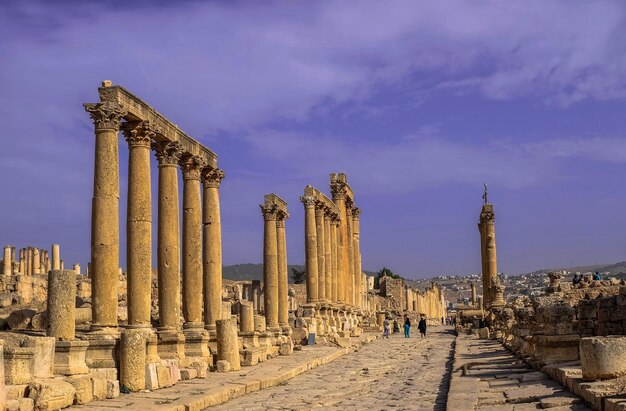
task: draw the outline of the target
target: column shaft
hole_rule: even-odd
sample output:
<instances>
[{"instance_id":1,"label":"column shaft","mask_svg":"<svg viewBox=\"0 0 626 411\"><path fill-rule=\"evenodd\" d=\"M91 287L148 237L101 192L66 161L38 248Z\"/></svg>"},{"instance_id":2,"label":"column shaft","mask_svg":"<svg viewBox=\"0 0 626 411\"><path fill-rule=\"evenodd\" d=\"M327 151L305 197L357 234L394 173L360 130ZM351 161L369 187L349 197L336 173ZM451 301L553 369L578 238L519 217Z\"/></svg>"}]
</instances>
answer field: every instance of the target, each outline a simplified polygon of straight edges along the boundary
<instances>
[{"instance_id":1,"label":"column shaft","mask_svg":"<svg viewBox=\"0 0 626 411\"><path fill-rule=\"evenodd\" d=\"M324 248L325 252L324 267L325 274L324 279L324 283L325 291L324 293L325 299L332 302L332 262L331 239L331 230L330 217L327 213L324 218Z\"/></svg>"},{"instance_id":2,"label":"column shaft","mask_svg":"<svg viewBox=\"0 0 626 411\"><path fill-rule=\"evenodd\" d=\"M287 327L289 322L288 291L288 269L286 243L286 230L285 225L287 216L279 214L277 222L277 241L278 263L278 322L281 327Z\"/></svg>"},{"instance_id":3,"label":"column shaft","mask_svg":"<svg viewBox=\"0 0 626 411\"><path fill-rule=\"evenodd\" d=\"M354 287L355 291L355 305L362 308L362 302L363 296L361 290L362 289L361 282L361 273L362 275L361 266L360 241L360 222L359 218L360 214L360 209L354 207L352 215L353 229L353 249L354 275L355 283Z\"/></svg>"},{"instance_id":4,"label":"column shaft","mask_svg":"<svg viewBox=\"0 0 626 411\"><path fill-rule=\"evenodd\" d=\"M4 276L9 276L12 274L11 265L12 261L11 260L11 250L10 246L6 246L4 249L3 271Z\"/></svg>"},{"instance_id":5,"label":"column shaft","mask_svg":"<svg viewBox=\"0 0 626 411\"><path fill-rule=\"evenodd\" d=\"M224 175L222 169L204 169L202 175L204 189L203 206L203 259L204 313L205 327L211 332L215 332L216 320L221 319L222 313L221 295L222 291L222 247L219 188Z\"/></svg>"},{"instance_id":6,"label":"column shaft","mask_svg":"<svg viewBox=\"0 0 626 411\"><path fill-rule=\"evenodd\" d=\"M300 198L305 208L305 238L306 278L307 300L309 302L317 302L318 298L318 269L317 244L315 214L315 199L312 197L304 196Z\"/></svg>"},{"instance_id":7,"label":"column shaft","mask_svg":"<svg viewBox=\"0 0 626 411\"><path fill-rule=\"evenodd\" d=\"M324 211L324 205L317 202L315 212L315 226L317 242L318 277L318 300L326 300L325 285L326 278L325 265L325 254Z\"/></svg>"},{"instance_id":8,"label":"column shaft","mask_svg":"<svg viewBox=\"0 0 626 411\"><path fill-rule=\"evenodd\" d=\"M277 231L276 227L277 211L275 205L265 208L261 205L264 219L264 252L263 256L264 268L264 310L266 321L266 326L270 329L275 329L278 325L278 264Z\"/></svg>"},{"instance_id":9,"label":"column shaft","mask_svg":"<svg viewBox=\"0 0 626 411\"><path fill-rule=\"evenodd\" d=\"M333 218L330 225L331 229L330 231L331 237L331 301L336 304L339 300L338 293L338 262L337 262L339 253L338 248L338 237L337 239L338 224L337 220Z\"/></svg>"},{"instance_id":10,"label":"column shaft","mask_svg":"<svg viewBox=\"0 0 626 411\"><path fill-rule=\"evenodd\" d=\"M205 166L205 161L199 157L187 156L180 161L184 180L183 197L183 279L182 283L183 291L183 314L186 328L204 328L202 313L203 301L202 242L202 218L200 176L201 169Z\"/></svg>"},{"instance_id":11,"label":"column shaft","mask_svg":"<svg viewBox=\"0 0 626 411\"><path fill-rule=\"evenodd\" d=\"M347 282L346 287L347 292L346 301L351 305L355 305L354 290L354 260L353 245L354 241L353 234L352 206L350 204L345 207L346 230L347 230L346 238L347 252L346 270L347 274L346 279Z\"/></svg>"},{"instance_id":12,"label":"column shaft","mask_svg":"<svg viewBox=\"0 0 626 411\"><path fill-rule=\"evenodd\" d=\"M127 261L128 325L132 327L151 327L151 298L152 276L152 222L151 187L150 144L155 135L146 122L125 127L123 131L129 145L127 216L126 232L127 236Z\"/></svg>"},{"instance_id":13,"label":"column shaft","mask_svg":"<svg viewBox=\"0 0 626 411\"><path fill-rule=\"evenodd\" d=\"M92 206L91 246L92 280L92 328L96 329L104 327L117 327L117 313L119 254L119 168L118 135L121 117L127 113L116 103L105 102L94 104L86 104L85 108L93 119L95 126L95 146L94 179ZM53 269L60 269L60 257L58 251L58 245L53 245Z\"/></svg>"},{"instance_id":14,"label":"column shaft","mask_svg":"<svg viewBox=\"0 0 626 411\"><path fill-rule=\"evenodd\" d=\"M174 142L163 142L155 145L157 158L159 163L158 196L158 234L157 255L158 269L159 325L162 330L178 330L180 326L181 287L180 278L180 238L178 184L178 163L181 153L180 143Z\"/></svg>"}]
</instances>

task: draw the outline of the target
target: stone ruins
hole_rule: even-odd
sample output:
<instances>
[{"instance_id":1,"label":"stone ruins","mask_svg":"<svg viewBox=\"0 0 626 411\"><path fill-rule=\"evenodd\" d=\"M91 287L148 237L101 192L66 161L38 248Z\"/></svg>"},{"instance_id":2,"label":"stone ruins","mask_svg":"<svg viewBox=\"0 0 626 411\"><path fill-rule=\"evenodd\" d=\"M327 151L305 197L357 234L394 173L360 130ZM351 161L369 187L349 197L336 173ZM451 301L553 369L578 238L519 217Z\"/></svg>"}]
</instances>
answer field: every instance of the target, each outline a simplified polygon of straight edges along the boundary
<instances>
[{"instance_id":1,"label":"stone ruins","mask_svg":"<svg viewBox=\"0 0 626 411\"><path fill-rule=\"evenodd\" d=\"M0 410L53 410L75 405L114 402L133 392L164 392L184 381L219 381L218 377L301 351L303 346L339 347L343 353L380 335L385 316L425 317L434 325L447 313L443 293L435 282L423 292L409 287L401 280L383 277L378 290L361 268L359 209L345 173L330 174L330 198L309 185L304 190L306 285L289 284L286 243L287 203L276 194L266 194L260 207L263 218L263 281L231 281L222 279L222 251L219 189L225 174L217 165L217 155L121 86L104 81L99 89L100 102L83 105L94 124L95 145L90 261L84 273L78 263L66 270L57 243L49 250L29 246L18 251L9 245L4 248L0 284L0 346ZM118 136L121 131L128 145L128 186L126 226L126 268L120 268L119 197L119 157ZM158 177L156 267L152 266L151 152L157 157ZM179 172L182 177L182 201L178 196ZM199 404L187 409L203 409Z\"/></svg>"},{"instance_id":2,"label":"stone ruins","mask_svg":"<svg viewBox=\"0 0 626 411\"><path fill-rule=\"evenodd\" d=\"M307 184L300 199L304 208L305 284L290 284L287 253L287 222L290 216L287 202L275 193L265 195L260 206L263 223L263 280L230 281L222 276L222 233L219 190L225 174L218 166L216 155L127 90L106 80L99 89L100 102L83 105L94 123L95 145L90 261L83 273L78 263L66 270L58 243L50 248L4 246L0 289L0 410L54 410L72 406L95 409L128 408L201 410L270 387L277 389L299 374L350 353L364 363L343 364L330 375L348 376L334 386L372 377L371 384L379 382L385 360L391 363L384 375L397 372L409 387L418 370L405 365L427 361L424 391L410 389L405 395L429 391L432 405L445 404L451 409L504 410L549 408L564 409L626 410L626 366L621 357L626 350L626 285L623 280L586 276L567 283L560 272L548 273L543 295L508 298L497 265L494 205L488 201L486 189L478 223L482 280L471 285L471 298L453 309L445 302L444 287L433 281L421 291L402 278L382 276L375 278L362 272L360 209L346 173L330 173L328 194ZM120 267L118 134L122 132L128 145L128 198L126 222L126 268ZM387 319L402 327L405 317L415 324L423 318L430 327L426 337L378 339ZM158 162L157 245L152 245L151 152ZM313 387L302 387L294 407L309 407L312 403L300 404L301 398L322 397ZM357 407L360 393L335 406ZM321 371L315 374L324 380L333 379ZM184 186L179 200L179 175ZM382 361L375 350L390 356ZM153 248L158 266L151 265Z\"/></svg>"}]
</instances>

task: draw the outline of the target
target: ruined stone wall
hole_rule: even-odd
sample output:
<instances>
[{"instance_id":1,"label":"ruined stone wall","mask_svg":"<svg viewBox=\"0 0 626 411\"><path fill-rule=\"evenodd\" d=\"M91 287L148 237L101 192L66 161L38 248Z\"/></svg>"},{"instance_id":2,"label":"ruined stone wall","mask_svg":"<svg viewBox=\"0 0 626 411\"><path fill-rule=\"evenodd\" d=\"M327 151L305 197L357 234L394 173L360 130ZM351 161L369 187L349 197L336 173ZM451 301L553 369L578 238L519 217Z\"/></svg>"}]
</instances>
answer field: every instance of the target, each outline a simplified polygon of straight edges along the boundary
<instances>
[{"instance_id":1,"label":"ruined stone wall","mask_svg":"<svg viewBox=\"0 0 626 411\"><path fill-rule=\"evenodd\" d=\"M400 312L404 311L406 304L406 286L403 279L396 279L386 276L379 279L379 285L380 295L388 299L390 306L388 309Z\"/></svg>"},{"instance_id":2,"label":"ruined stone wall","mask_svg":"<svg viewBox=\"0 0 626 411\"><path fill-rule=\"evenodd\" d=\"M599 296L594 299L584 299L580 300L576 308L578 331L581 336L596 336L619 335L625 335L626 327L626 287L623 286L619 288L619 294L606 296L604 295Z\"/></svg>"}]
</instances>

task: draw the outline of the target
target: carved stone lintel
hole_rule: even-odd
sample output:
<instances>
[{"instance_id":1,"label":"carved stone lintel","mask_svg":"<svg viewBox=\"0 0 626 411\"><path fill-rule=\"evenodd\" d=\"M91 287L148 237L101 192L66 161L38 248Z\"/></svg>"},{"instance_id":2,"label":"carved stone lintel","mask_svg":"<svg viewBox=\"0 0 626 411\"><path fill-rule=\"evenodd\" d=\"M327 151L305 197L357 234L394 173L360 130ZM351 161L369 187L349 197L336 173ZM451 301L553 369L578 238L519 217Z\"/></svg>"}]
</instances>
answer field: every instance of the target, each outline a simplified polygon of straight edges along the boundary
<instances>
[{"instance_id":1,"label":"carved stone lintel","mask_svg":"<svg viewBox=\"0 0 626 411\"><path fill-rule=\"evenodd\" d=\"M260 205L261 211L265 221L273 221L277 220L278 214L279 211L277 206L274 204L262 204L264 205Z\"/></svg>"},{"instance_id":2,"label":"carved stone lintel","mask_svg":"<svg viewBox=\"0 0 626 411\"><path fill-rule=\"evenodd\" d=\"M87 103L83 105L86 111L88 112L94 123L96 130L105 130L103 129L119 130L122 117L126 115L127 111L122 106L115 102L102 102L100 103Z\"/></svg>"},{"instance_id":3,"label":"carved stone lintel","mask_svg":"<svg viewBox=\"0 0 626 411\"><path fill-rule=\"evenodd\" d=\"M224 171L218 168L208 169L204 168L202 172L201 176L203 184L205 188L219 188L221 182L225 176Z\"/></svg>"},{"instance_id":4,"label":"carved stone lintel","mask_svg":"<svg viewBox=\"0 0 626 411\"><path fill-rule=\"evenodd\" d=\"M182 148L180 143L173 141L163 141L159 142L154 142L151 146L154 148L156 157L160 166L166 166L177 165L183 152Z\"/></svg>"},{"instance_id":5,"label":"carved stone lintel","mask_svg":"<svg viewBox=\"0 0 626 411\"><path fill-rule=\"evenodd\" d=\"M200 180L201 174L202 169L206 167L207 161L199 156L195 156L188 154L182 156L179 163L185 180Z\"/></svg>"},{"instance_id":6,"label":"carved stone lintel","mask_svg":"<svg viewBox=\"0 0 626 411\"><path fill-rule=\"evenodd\" d=\"M127 122L122 125L122 131L130 147L137 146L150 148L152 142L155 138L158 131L147 119L146 121L136 122Z\"/></svg>"},{"instance_id":7,"label":"carved stone lintel","mask_svg":"<svg viewBox=\"0 0 626 411\"><path fill-rule=\"evenodd\" d=\"M305 208L314 208L316 204L316 200L315 197L311 196L301 196L300 199L300 201L304 204Z\"/></svg>"}]
</instances>

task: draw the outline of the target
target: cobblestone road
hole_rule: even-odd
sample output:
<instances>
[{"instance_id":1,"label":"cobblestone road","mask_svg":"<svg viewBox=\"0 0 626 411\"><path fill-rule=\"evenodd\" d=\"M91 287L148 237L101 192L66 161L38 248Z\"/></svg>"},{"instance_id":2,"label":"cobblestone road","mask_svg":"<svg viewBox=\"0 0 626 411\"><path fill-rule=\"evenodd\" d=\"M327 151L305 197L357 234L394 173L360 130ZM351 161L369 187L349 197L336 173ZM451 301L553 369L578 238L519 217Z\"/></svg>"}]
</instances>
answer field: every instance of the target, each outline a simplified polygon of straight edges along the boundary
<instances>
[{"instance_id":1,"label":"cobblestone road","mask_svg":"<svg viewBox=\"0 0 626 411\"><path fill-rule=\"evenodd\" d=\"M448 370L454 339L451 327L431 327L427 338L422 339L414 336L406 340L401 333L392 335L390 339L380 339L361 348L358 352L347 355L329 364L305 373L290 380L284 385L256 392L209 409L214 410L307 410L313 408L320 408L332 410L445 410L449 374Z\"/></svg>"}]
</instances>

